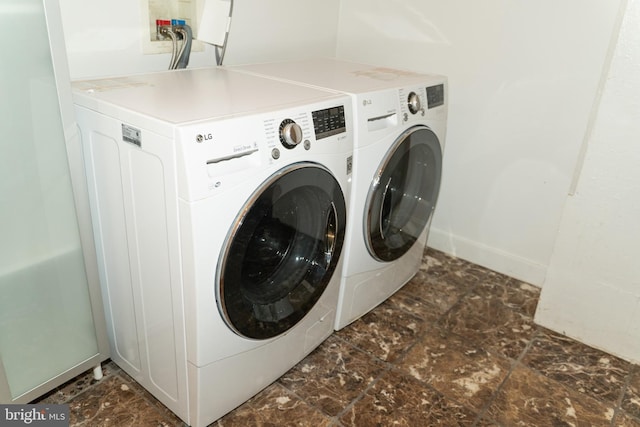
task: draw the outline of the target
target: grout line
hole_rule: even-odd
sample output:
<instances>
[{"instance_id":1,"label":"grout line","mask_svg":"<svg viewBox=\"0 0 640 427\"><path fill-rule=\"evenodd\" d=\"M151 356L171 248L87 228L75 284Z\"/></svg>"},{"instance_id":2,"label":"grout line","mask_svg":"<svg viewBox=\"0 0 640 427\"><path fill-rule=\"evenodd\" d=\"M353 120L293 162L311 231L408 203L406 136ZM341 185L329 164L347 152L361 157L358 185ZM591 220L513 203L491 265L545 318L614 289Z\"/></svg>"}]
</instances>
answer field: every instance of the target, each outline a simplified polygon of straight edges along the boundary
<instances>
[{"instance_id":1,"label":"grout line","mask_svg":"<svg viewBox=\"0 0 640 427\"><path fill-rule=\"evenodd\" d=\"M381 364L385 367L359 394L336 415L336 420L338 421L356 405L361 399L365 397L369 390L373 388L383 376L389 372L394 367L391 363L380 359L376 356L364 350L347 340L339 336L336 336L337 339L349 346L353 349L367 356L371 362Z\"/></svg>"},{"instance_id":2,"label":"grout line","mask_svg":"<svg viewBox=\"0 0 640 427\"><path fill-rule=\"evenodd\" d=\"M389 362L384 361L375 356L336 334L334 334L333 337L347 346L365 356L373 363L383 365L384 367L378 375L355 397L339 412L334 417L328 414L311 402L299 395L284 384L277 380L276 383L286 391L316 410L328 419L332 421L333 425L340 427L342 424L339 419L350 410L357 402L363 398L366 394L378 381L383 375L391 370L392 364Z\"/></svg>"},{"instance_id":3,"label":"grout line","mask_svg":"<svg viewBox=\"0 0 640 427\"><path fill-rule=\"evenodd\" d=\"M332 416L328 414L321 409L316 406L294 391L289 388L278 380L271 384L274 385L284 390L288 394L303 402L327 419L331 421L334 426L338 421L337 416ZM249 404L253 409L257 409L251 401L253 397L248 401L244 404L251 402ZM258 393L258 394L265 390L264 389ZM269 387L268 385L265 389Z\"/></svg>"},{"instance_id":4,"label":"grout line","mask_svg":"<svg viewBox=\"0 0 640 427\"><path fill-rule=\"evenodd\" d=\"M510 361L510 368L502 382L498 385L491 395L490 399L484 405L479 412L478 418L475 421L474 426L484 418L488 410L497 398L500 391L502 390L516 368L521 365L521 361L532 346L539 333L537 329L525 347L516 359L511 358L507 358L503 355L497 355ZM490 353L495 355L495 353L491 352ZM492 417L487 418L492 420Z\"/></svg>"},{"instance_id":5,"label":"grout line","mask_svg":"<svg viewBox=\"0 0 640 427\"><path fill-rule=\"evenodd\" d=\"M454 332L448 330L440 324L440 320L443 318L452 310L469 294L473 292L473 288L468 288L448 309L438 316L436 320L429 322L425 322L425 327L422 333L416 336L415 341L393 362L383 361L373 355L341 337L337 337L341 341L381 363L387 365L387 369L381 372L379 376L359 395L337 416L339 420L346 413L361 399L366 395L369 390L375 386L382 376L392 371L411 378L422 385L446 400L467 409L476 416L473 425L476 425L482 418L482 410L479 411L471 408L453 398L446 396L436 389L430 384L424 381L416 379L399 367L398 364L402 362L419 342L430 333L445 333L464 338ZM399 307L400 310L407 314L417 317L414 313ZM508 358L501 354L497 354L500 358L509 360L513 366L513 359ZM488 353L492 353L485 349Z\"/></svg>"},{"instance_id":6,"label":"grout line","mask_svg":"<svg viewBox=\"0 0 640 427\"><path fill-rule=\"evenodd\" d=\"M360 400L364 398L369 391L377 384L384 375L391 371L392 367L390 363L386 363L388 366L378 374L379 375L367 385L364 390L360 393L340 412L336 415L336 419L339 420L353 408Z\"/></svg>"},{"instance_id":7,"label":"grout line","mask_svg":"<svg viewBox=\"0 0 640 427\"><path fill-rule=\"evenodd\" d=\"M637 365L632 365L631 369L630 369L625 378L625 381L620 393L620 395L615 404L614 410L611 421L611 427L616 427L616 421L618 417L621 413L629 416L633 416L631 414L627 414L622 407L623 401L624 403L624 398L630 385L632 377L638 369Z\"/></svg>"},{"instance_id":8,"label":"grout line","mask_svg":"<svg viewBox=\"0 0 640 427\"><path fill-rule=\"evenodd\" d=\"M336 416L336 422L352 409L380 380L385 375L391 371L395 371L403 375L408 375L405 371L401 370L397 365L403 361L411 351L427 334L438 333L445 333L454 335L460 337L460 335L446 329L442 324L442 320L452 311L457 307L461 305L463 300L471 294L475 294L475 289L483 283L475 283L471 286L466 287L455 302L450 305L448 309L438 315L435 320L427 321L409 310L401 306L395 307L402 312L413 317L417 317L424 321L424 327L422 332L417 335L413 343L403 351L393 363L381 360L374 355L341 337L337 336L335 337L355 350L367 355L370 359L384 364L387 367L357 396ZM476 425L482 418L487 407L495 399L495 395L510 375L514 368L518 360L522 358L530 346L536 335L535 333L516 361L501 354L498 354L499 358L510 360L510 369L503 381L493 393L493 397L479 412L470 408L454 399L445 396L431 385L420 380L414 379L447 400L467 409L476 416L473 425ZM421 296L413 294L409 294L410 297L419 301L426 302ZM451 274L451 271L442 275L439 280ZM461 270L465 271L472 266L467 266Z\"/></svg>"}]
</instances>

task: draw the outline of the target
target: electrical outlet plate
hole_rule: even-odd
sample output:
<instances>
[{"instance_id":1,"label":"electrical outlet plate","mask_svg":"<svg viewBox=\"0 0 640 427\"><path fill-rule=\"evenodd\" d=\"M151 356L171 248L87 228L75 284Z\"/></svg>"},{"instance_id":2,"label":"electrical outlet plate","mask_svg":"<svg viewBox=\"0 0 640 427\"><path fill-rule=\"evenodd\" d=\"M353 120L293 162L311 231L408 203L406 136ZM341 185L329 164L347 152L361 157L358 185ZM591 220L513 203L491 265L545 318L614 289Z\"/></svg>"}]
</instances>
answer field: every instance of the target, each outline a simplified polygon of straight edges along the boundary
<instances>
[{"instance_id":1,"label":"electrical outlet plate","mask_svg":"<svg viewBox=\"0 0 640 427\"><path fill-rule=\"evenodd\" d=\"M198 28L198 21L197 17L202 13L203 3L199 0L140 0L141 5L142 27L142 48L143 54L156 54L171 53L173 48L171 40L156 40L156 19L183 19L191 28L195 39ZM192 42L191 52L204 51L204 44L194 39Z\"/></svg>"}]
</instances>

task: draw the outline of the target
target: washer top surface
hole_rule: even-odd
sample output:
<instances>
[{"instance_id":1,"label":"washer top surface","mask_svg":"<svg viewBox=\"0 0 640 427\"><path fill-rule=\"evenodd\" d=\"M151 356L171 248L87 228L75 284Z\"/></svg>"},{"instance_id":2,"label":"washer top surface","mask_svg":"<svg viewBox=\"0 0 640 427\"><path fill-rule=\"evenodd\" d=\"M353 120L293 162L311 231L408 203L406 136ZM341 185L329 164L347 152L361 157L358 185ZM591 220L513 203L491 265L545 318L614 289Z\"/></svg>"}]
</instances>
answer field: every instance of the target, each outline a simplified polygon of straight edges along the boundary
<instances>
[{"instance_id":1,"label":"washer top surface","mask_svg":"<svg viewBox=\"0 0 640 427\"><path fill-rule=\"evenodd\" d=\"M446 80L446 77L433 74L426 74L352 62L331 58L319 58L294 61L254 64L235 67L229 67L229 69L240 69L254 74L271 76L280 79L298 82L351 94L358 94L393 88L398 88L418 84L439 84Z\"/></svg>"},{"instance_id":2,"label":"washer top surface","mask_svg":"<svg viewBox=\"0 0 640 427\"><path fill-rule=\"evenodd\" d=\"M299 105L304 105L330 98L340 98L335 93L220 68L202 68L169 71L103 79L73 82L74 103L90 109L116 116L122 116L122 111L128 111L171 124L178 124L281 109Z\"/></svg>"}]
</instances>

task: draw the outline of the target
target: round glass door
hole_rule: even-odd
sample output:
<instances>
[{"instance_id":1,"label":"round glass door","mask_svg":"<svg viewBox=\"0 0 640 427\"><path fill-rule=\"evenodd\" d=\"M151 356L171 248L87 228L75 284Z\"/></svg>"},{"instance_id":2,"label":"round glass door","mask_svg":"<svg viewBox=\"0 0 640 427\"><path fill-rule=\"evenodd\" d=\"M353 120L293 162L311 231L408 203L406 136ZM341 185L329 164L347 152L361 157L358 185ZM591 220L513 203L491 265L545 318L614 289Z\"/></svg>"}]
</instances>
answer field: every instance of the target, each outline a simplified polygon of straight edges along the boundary
<instances>
[{"instance_id":1,"label":"round glass door","mask_svg":"<svg viewBox=\"0 0 640 427\"><path fill-rule=\"evenodd\" d=\"M438 196L442 166L442 151L437 137L427 126L415 126L404 132L397 140L378 170L369 191L366 207L365 232L367 246L370 253L376 260L388 262L399 258L410 249L428 224Z\"/></svg>"},{"instance_id":2,"label":"round glass door","mask_svg":"<svg viewBox=\"0 0 640 427\"><path fill-rule=\"evenodd\" d=\"M346 217L345 199L339 184L328 170L316 164L303 163L290 166L276 173L257 190L241 210L228 237L221 256L217 290L220 310L226 322L237 334L254 339L266 339L279 335L294 326L308 313L324 292L334 272L343 246Z\"/></svg>"}]
</instances>

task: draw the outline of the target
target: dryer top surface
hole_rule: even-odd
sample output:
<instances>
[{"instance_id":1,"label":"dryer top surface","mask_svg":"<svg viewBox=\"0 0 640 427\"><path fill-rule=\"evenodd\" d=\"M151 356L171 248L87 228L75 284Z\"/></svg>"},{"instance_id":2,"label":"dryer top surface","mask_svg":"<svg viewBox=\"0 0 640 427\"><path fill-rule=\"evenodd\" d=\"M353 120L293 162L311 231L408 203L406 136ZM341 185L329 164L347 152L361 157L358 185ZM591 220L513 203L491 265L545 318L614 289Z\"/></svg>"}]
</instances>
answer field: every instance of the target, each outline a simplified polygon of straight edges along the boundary
<instances>
[{"instance_id":1,"label":"dryer top surface","mask_svg":"<svg viewBox=\"0 0 640 427\"><path fill-rule=\"evenodd\" d=\"M339 99L337 94L323 90L291 84L220 68L201 68L180 70L74 82L74 103L110 116L127 111L175 125L210 119L215 119L278 110L291 107L308 105L316 102L333 98Z\"/></svg>"},{"instance_id":2,"label":"dryer top surface","mask_svg":"<svg viewBox=\"0 0 640 427\"><path fill-rule=\"evenodd\" d=\"M433 74L423 74L410 71L364 64L329 58L319 58L294 61L266 63L229 67L258 75L262 75L305 84L356 95L365 93L414 85L422 85L429 86L446 82L446 77Z\"/></svg>"}]
</instances>

